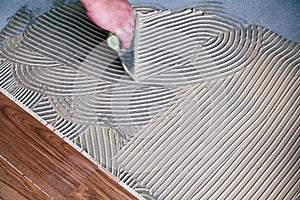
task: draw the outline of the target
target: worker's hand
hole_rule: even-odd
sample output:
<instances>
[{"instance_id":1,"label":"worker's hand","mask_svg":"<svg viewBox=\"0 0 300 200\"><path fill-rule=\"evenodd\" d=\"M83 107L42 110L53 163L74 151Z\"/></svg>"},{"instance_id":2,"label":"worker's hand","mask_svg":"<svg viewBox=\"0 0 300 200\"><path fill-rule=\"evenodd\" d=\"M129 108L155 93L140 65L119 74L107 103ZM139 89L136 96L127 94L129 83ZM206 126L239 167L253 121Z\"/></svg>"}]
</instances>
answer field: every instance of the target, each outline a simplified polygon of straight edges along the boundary
<instances>
[{"instance_id":1,"label":"worker's hand","mask_svg":"<svg viewBox=\"0 0 300 200\"><path fill-rule=\"evenodd\" d=\"M111 32L119 37L122 43L122 48L128 48L130 45L133 38L134 30L134 22L135 24L134 16L134 12L129 4L128 0L80 0L85 7L87 12L87 16L97 25L103 29Z\"/></svg>"}]
</instances>

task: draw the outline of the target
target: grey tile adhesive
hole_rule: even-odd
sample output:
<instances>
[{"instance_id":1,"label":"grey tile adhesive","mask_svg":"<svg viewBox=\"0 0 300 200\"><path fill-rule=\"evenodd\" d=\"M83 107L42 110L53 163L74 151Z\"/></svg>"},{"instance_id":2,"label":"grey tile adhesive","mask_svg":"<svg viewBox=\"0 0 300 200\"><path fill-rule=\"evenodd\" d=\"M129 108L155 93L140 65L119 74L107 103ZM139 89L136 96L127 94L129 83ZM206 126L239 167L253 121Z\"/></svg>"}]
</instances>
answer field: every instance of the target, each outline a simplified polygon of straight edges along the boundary
<instances>
[{"instance_id":1,"label":"grey tile adhesive","mask_svg":"<svg viewBox=\"0 0 300 200\"><path fill-rule=\"evenodd\" d=\"M62 6L45 13L34 20L27 8L22 8L12 17L0 34L1 49L0 82L1 90L9 93L23 104L24 108L31 110L52 125L65 137L74 142L74 146L82 148L103 167L146 199L296 199L300 192L300 140L299 111L300 87L300 46L265 28L231 16L223 11L220 2L202 2L189 7L170 11L158 8L143 7L135 8L137 16L133 54L135 81L126 73L117 55L106 43L107 33L94 25L85 15L82 5L77 3Z\"/></svg>"}]
</instances>

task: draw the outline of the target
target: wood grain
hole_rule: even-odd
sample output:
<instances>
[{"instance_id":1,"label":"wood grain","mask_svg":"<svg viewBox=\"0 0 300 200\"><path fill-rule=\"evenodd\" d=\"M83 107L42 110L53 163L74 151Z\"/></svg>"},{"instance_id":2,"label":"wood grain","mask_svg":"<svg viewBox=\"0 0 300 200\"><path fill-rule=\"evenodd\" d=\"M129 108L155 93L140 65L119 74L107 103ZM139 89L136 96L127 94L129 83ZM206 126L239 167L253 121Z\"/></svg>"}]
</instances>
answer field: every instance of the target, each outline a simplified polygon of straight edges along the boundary
<instances>
[{"instance_id":1,"label":"wood grain","mask_svg":"<svg viewBox=\"0 0 300 200\"><path fill-rule=\"evenodd\" d=\"M89 179L76 190L69 199L86 199L90 196L101 197L100 199L106 200L111 199L127 199L127 194L118 192L123 190L123 188L119 185L114 184L113 180L108 177L110 176L104 173L102 173L101 173L100 169L96 170L94 174L91 175ZM99 184L99 183L105 187L100 187L96 188L91 186L95 185ZM92 194L94 195L89 195Z\"/></svg>"},{"instance_id":2,"label":"wood grain","mask_svg":"<svg viewBox=\"0 0 300 200\"><path fill-rule=\"evenodd\" d=\"M57 199L66 199L72 196L73 199L77 196L83 195L84 199L100 199L104 198L113 199L118 195L118 199L136 199L134 196L119 185L116 180L109 176L72 147L56 135L8 98L1 93L0 94L0 154L2 155L34 182L50 195Z\"/></svg>"},{"instance_id":3,"label":"wood grain","mask_svg":"<svg viewBox=\"0 0 300 200\"><path fill-rule=\"evenodd\" d=\"M43 192L33 185L29 180L24 177L2 159L0 157L0 199L11 200L15 200L32 199L39 200L50 199L50 198L46 196Z\"/></svg>"}]
</instances>

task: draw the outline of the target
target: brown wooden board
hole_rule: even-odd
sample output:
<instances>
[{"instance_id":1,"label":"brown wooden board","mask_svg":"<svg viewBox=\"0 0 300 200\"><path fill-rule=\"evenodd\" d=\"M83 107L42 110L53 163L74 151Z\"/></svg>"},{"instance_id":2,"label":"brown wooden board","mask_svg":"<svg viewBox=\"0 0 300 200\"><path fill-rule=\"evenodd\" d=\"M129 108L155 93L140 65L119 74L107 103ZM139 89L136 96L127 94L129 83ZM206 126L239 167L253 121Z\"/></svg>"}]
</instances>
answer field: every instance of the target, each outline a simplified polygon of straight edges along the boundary
<instances>
[{"instance_id":1,"label":"brown wooden board","mask_svg":"<svg viewBox=\"0 0 300 200\"><path fill-rule=\"evenodd\" d=\"M85 197L79 199L136 199L134 196L118 184L118 182L81 154L70 145L17 105L0 92L0 154L4 157L47 193L57 199L65 199L70 197L79 196Z\"/></svg>"},{"instance_id":2,"label":"brown wooden board","mask_svg":"<svg viewBox=\"0 0 300 200\"><path fill-rule=\"evenodd\" d=\"M12 167L2 159L0 157L0 199L11 200L15 200L32 199L39 200L50 199L50 198L46 196L46 195L27 179L24 177Z\"/></svg>"}]
</instances>

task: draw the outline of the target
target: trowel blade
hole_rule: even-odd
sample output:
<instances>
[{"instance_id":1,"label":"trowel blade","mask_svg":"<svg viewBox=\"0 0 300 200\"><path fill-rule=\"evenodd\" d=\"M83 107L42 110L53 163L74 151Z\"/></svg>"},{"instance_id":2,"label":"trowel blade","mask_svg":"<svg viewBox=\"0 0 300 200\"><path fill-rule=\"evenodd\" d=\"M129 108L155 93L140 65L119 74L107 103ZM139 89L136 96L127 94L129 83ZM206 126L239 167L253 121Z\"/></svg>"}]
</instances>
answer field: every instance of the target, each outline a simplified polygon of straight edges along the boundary
<instances>
[{"instance_id":1,"label":"trowel blade","mask_svg":"<svg viewBox=\"0 0 300 200\"><path fill-rule=\"evenodd\" d=\"M134 45L134 41L133 41L128 49L121 49L118 51L118 55L126 72L130 75L133 80L137 81L136 75L135 72L135 67L134 63L135 63Z\"/></svg>"}]
</instances>

